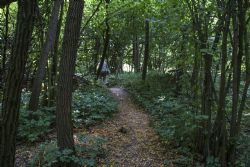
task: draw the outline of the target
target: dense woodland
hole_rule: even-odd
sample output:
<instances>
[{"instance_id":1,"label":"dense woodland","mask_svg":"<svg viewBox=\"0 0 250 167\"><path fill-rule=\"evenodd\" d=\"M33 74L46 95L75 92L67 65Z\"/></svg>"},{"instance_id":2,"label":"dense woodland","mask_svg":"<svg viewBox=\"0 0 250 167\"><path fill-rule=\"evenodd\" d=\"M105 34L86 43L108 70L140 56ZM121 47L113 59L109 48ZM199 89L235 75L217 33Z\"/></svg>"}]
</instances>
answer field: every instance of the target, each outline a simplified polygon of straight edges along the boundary
<instances>
[{"instance_id":1,"label":"dense woodland","mask_svg":"<svg viewBox=\"0 0 250 167\"><path fill-rule=\"evenodd\" d=\"M133 166L124 163L101 161L110 154L105 145L110 139L99 134L93 136L96 127L103 126L120 112L119 100L110 92L110 88L121 88L129 94L133 103L149 116L150 124L165 152L172 152L171 156L164 154L162 162L154 165L134 165L134 166L221 167L250 167L250 62L249 45L250 35L250 0L70 0L66 1L62 0L0 0L0 137L0 167L29 166L41 167L46 166L64 167L87 166ZM103 83L101 78L102 68L106 60L111 72L107 77L107 82ZM118 136L131 134L134 128L120 127L113 135ZM28 149L31 154L24 156ZM149 133L146 129L143 134ZM142 122L146 119L140 118Z\"/></svg>"}]
</instances>

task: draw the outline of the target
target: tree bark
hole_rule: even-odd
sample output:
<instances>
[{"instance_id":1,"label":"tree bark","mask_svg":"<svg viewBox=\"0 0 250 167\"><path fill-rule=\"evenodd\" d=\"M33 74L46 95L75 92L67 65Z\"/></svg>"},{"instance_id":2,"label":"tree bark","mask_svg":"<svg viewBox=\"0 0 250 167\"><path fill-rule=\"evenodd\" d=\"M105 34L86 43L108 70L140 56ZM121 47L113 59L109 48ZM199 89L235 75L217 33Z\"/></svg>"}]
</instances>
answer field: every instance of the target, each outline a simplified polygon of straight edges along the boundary
<instances>
[{"instance_id":1,"label":"tree bark","mask_svg":"<svg viewBox=\"0 0 250 167\"><path fill-rule=\"evenodd\" d=\"M101 60L99 66L97 70L97 75L96 79L97 81L100 75L101 71L104 61L107 57L107 52L109 47L110 35L110 27L108 21L108 13L107 14L105 19L106 29L104 42L104 46L102 55ZM108 8L109 6L110 1L109 0L105 0L106 2L106 12L108 12Z\"/></svg>"},{"instance_id":2,"label":"tree bark","mask_svg":"<svg viewBox=\"0 0 250 167\"><path fill-rule=\"evenodd\" d=\"M99 36L95 36L95 44L93 50L94 50L94 54L92 56L93 66L91 70L93 72L94 72L95 75L97 71L97 68L99 56L101 45L100 39Z\"/></svg>"},{"instance_id":3,"label":"tree bark","mask_svg":"<svg viewBox=\"0 0 250 167\"><path fill-rule=\"evenodd\" d=\"M139 53L139 49L138 36L139 35L135 34L133 36L133 56L134 72L138 73L139 71L140 73L140 64Z\"/></svg>"},{"instance_id":4,"label":"tree bark","mask_svg":"<svg viewBox=\"0 0 250 167\"><path fill-rule=\"evenodd\" d=\"M15 162L15 154L16 140L17 128L19 113L21 94L22 87L21 85L23 81L25 69L25 65L27 60L28 54L28 50L30 43L33 29L34 17L36 2L35 0L30 1L28 0L18 0L18 8L17 21L15 33L15 38L13 46L11 52L10 64L6 79L4 93L3 105L3 109L2 113L0 117L0 167L13 167Z\"/></svg>"},{"instance_id":5,"label":"tree bark","mask_svg":"<svg viewBox=\"0 0 250 167\"><path fill-rule=\"evenodd\" d=\"M241 67L243 54L244 46L244 40L245 20L245 16L246 12L244 10L243 4L242 0L237 0L239 1L235 1L235 7L233 13L233 24L234 32L233 41L234 39L233 46L233 53L232 57L233 69L233 84L232 105L232 111L230 125L230 133L228 153L228 160L232 166L235 166L236 146L236 141L238 137L237 119L239 118L238 106L239 104L239 95L240 91L239 91L241 76ZM244 93L242 97L243 99L244 97ZM248 90L243 90L246 91Z\"/></svg>"},{"instance_id":6,"label":"tree bark","mask_svg":"<svg viewBox=\"0 0 250 167\"><path fill-rule=\"evenodd\" d=\"M191 87L192 91L191 95L192 95L193 100L194 100L195 108L198 109L198 105L196 103L195 105L195 101L196 101L198 97L199 85L198 79L199 81L200 65L201 67L200 58L199 46L197 41L195 41L194 46L195 44L194 49L194 60L192 74L190 82ZM194 40L196 40L195 37L195 31L194 34Z\"/></svg>"},{"instance_id":7,"label":"tree bark","mask_svg":"<svg viewBox=\"0 0 250 167\"><path fill-rule=\"evenodd\" d=\"M222 51L221 56L221 71L220 86L219 99L219 103L215 122L213 130L214 130L214 135L213 137L214 141L211 141L214 143L213 150L215 156L220 158L220 160L222 167L225 167L226 165L226 129L225 110L226 90L226 71L227 57L228 31L229 33L230 19L231 17L229 9L228 10L227 15L225 21L223 29L223 36L221 50Z\"/></svg>"},{"instance_id":8,"label":"tree bark","mask_svg":"<svg viewBox=\"0 0 250 167\"><path fill-rule=\"evenodd\" d=\"M50 91L49 95L49 106L53 106L55 104L56 88L57 75L58 63L59 49L59 45L61 30L62 24L64 13L64 0L61 5L61 7L59 19L57 27L56 35L55 40L54 47L52 53L52 62L50 70L51 70L51 88L48 90Z\"/></svg>"},{"instance_id":9,"label":"tree bark","mask_svg":"<svg viewBox=\"0 0 250 167\"><path fill-rule=\"evenodd\" d=\"M8 26L9 22L9 5L6 6L5 19L5 25L4 40L3 52L2 59L2 70L0 72L0 89L1 91L4 86L4 84L6 73L6 60L7 56L8 42L9 24ZM3 104L3 100L1 95L1 100Z\"/></svg>"},{"instance_id":10,"label":"tree bark","mask_svg":"<svg viewBox=\"0 0 250 167\"><path fill-rule=\"evenodd\" d=\"M211 113L212 89L212 81L211 74L212 60L212 56L208 54L204 54L206 55L203 55L205 63L204 68L204 79L203 83L204 89L203 87L202 102L202 113L200 114L207 116L207 120L204 121L202 127L204 128L202 134L202 139L204 140L202 143L203 147L203 151L204 159L206 159L209 155L209 142L211 126L210 127L211 121Z\"/></svg>"},{"instance_id":11,"label":"tree bark","mask_svg":"<svg viewBox=\"0 0 250 167\"><path fill-rule=\"evenodd\" d=\"M241 21L243 21L244 29L244 38L245 56L245 60L246 74L245 83L243 91L240 105L238 113L237 124L237 134L241 133L240 132L240 128L241 124L242 116L246 101L247 97L247 93L250 83L250 58L249 51L248 30L246 24L247 26L247 21L245 21L245 16L247 8L248 5L249 7L249 2L246 0L244 5L246 8L244 10L244 19Z\"/></svg>"},{"instance_id":12,"label":"tree bark","mask_svg":"<svg viewBox=\"0 0 250 167\"><path fill-rule=\"evenodd\" d=\"M3 71L2 78L3 80L5 79L4 75L5 77L6 67L6 60L7 56L8 42L9 27L8 23L9 25L9 7L7 4L6 8L5 17L5 28L4 39L4 43L2 62L2 69Z\"/></svg>"},{"instance_id":13,"label":"tree bark","mask_svg":"<svg viewBox=\"0 0 250 167\"><path fill-rule=\"evenodd\" d=\"M41 92L42 81L43 81L46 70L46 65L48 61L48 57L50 52L53 47L57 30L58 20L59 13L61 4L62 4L63 0L55 0L54 3L50 20L47 34L46 41L43 47L40 57L38 67L32 89L32 93L30 99L29 106L29 110L34 111L38 110L40 92Z\"/></svg>"},{"instance_id":14,"label":"tree bark","mask_svg":"<svg viewBox=\"0 0 250 167\"><path fill-rule=\"evenodd\" d=\"M56 112L56 120L57 134L58 146L61 150L66 149L70 149L74 151L73 128L71 114L72 104L73 76L74 75L77 51L80 34L81 22L83 13L84 5L84 0L69 0L69 6L65 25L63 41L62 48L62 55L60 60L59 73L58 85L57 89ZM74 166L70 163L61 165L62 166Z\"/></svg>"},{"instance_id":15,"label":"tree bark","mask_svg":"<svg viewBox=\"0 0 250 167\"><path fill-rule=\"evenodd\" d=\"M204 75L202 95L201 104L201 114L207 116L207 120L202 121L201 123L201 127L203 127L198 130L197 138L196 136L197 144L197 150L204 155L204 162L205 162L210 153L210 145L211 127L211 123L212 95L213 85L212 78L212 72L211 74L212 66L212 60L213 54L216 50L218 43L220 39L222 26L223 26L224 14L220 15L217 24L216 32L214 41L212 47L212 54L207 52L208 48L207 44L208 36L208 29L209 13L204 12L203 14L199 15L199 9L202 8L206 8L206 4L204 0L204 3L197 2L193 0L192 1L186 0L186 2L190 11L192 17L193 23L193 28L195 33L196 31L197 35L198 40L199 39L200 43L199 48L204 60ZM192 76L196 79L198 77ZM204 50L206 51L201 51Z\"/></svg>"},{"instance_id":16,"label":"tree bark","mask_svg":"<svg viewBox=\"0 0 250 167\"><path fill-rule=\"evenodd\" d=\"M142 80L144 80L145 81L147 73L148 64L149 58L149 21L150 20L146 19L145 24L145 45L144 56L144 60L142 72Z\"/></svg>"}]
</instances>

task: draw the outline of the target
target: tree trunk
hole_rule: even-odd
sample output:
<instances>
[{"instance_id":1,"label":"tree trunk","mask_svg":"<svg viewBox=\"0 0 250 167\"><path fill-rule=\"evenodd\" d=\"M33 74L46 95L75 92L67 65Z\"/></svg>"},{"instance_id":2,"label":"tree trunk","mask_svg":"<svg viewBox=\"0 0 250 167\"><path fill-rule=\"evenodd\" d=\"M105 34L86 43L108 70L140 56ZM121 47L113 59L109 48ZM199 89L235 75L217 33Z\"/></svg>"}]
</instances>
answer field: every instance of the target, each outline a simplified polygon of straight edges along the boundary
<instances>
[{"instance_id":1,"label":"tree trunk","mask_svg":"<svg viewBox=\"0 0 250 167\"><path fill-rule=\"evenodd\" d=\"M145 24L145 47L144 56L144 60L142 72L142 80L144 80L145 82L147 72L149 57L149 21L150 20L146 19Z\"/></svg>"},{"instance_id":2,"label":"tree trunk","mask_svg":"<svg viewBox=\"0 0 250 167\"><path fill-rule=\"evenodd\" d=\"M66 149L70 149L74 151L73 128L71 115L72 101L73 79L75 68L76 58L77 54L78 42L80 36L80 32L82 16L83 12L84 4L83 0L69 0L69 6L65 26L63 42L62 47L62 55L60 60L59 73L58 86L57 90L56 113L57 138L58 142L58 146L61 150ZM73 166L72 162L67 164L61 164L61 166Z\"/></svg>"},{"instance_id":3,"label":"tree trunk","mask_svg":"<svg viewBox=\"0 0 250 167\"><path fill-rule=\"evenodd\" d=\"M53 47L57 30L58 20L58 19L60 8L61 5L63 0L55 0L54 3L50 20L47 34L46 41L43 47L40 57L38 67L32 89L32 93L30 99L29 106L29 110L34 111L38 110L40 92L41 92L42 81L43 81L46 69L46 65L48 61L48 56L50 52Z\"/></svg>"},{"instance_id":4,"label":"tree trunk","mask_svg":"<svg viewBox=\"0 0 250 167\"><path fill-rule=\"evenodd\" d=\"M122 53L120 53L122 49L121 48L121 42L120 44L119 40L114 40L113 47L112 51L113 49L112 55L110 59L110 67L111 73L115 73L113 74L117 73L119 67L119 63L118 60L121 54Z\"/></svg>"},{"instance_id":5,"label":"tree trunk","mask_svg":"<svg viewBox=\"0 0 250 167\"><path fill-rule=\"evenodd\" d=\"M196 42L193 44L195 45L194 48L194 62L193 67L192 74L190 82L190 84L192 88L192 92L191 94L194 101L195 108L198 109L198 106L195 101L198 99L199 84L198 79L199 81L200 65L201 67L200 62L200 55L198 42L194 41ZM194 38L196 41L195 36L195 34L194 37Z\"/></svg>"},{"instance_id":6,"label":"tree trunk","mask_svg":"<svg viewBox=\"0 0 250 167\"><path fill-rule=\"evenodd\" d=\"M18 0L18 8L17 21L15 33L15 40L12 49L11 53L10 64L6 79L4 92L3 107L2 115L0 117L0 167L13 167L15 162L15 153L17 128L19 113L21 94L22 89L21 85L23 81L25 69L25 65L27 60L28 54L28 50L30 43L33 29L34 17L36 2L35 0L30 1L28 0Z\"/></svg>"},{"instance_id":7,"label":"tree trunk","mask_svg":"<svg viewBox=\"0 0 250 167\"><path fill-rule=\"evenodd\" d=\"M98 80L98 79L100 75L101 71L105 58L107 58L107 52L109 47L110 35L110 27L108 21L108 14L107 14L105 19L106 29L104 42L104 46L102 55L101 60L99 66L97 70L97 75L96 79ZM106 12L108 12L109 2L109 0L105 0L106 2Z\"/></svg>"},{"instance_id":8,"label":"tree trunk","mask_svg":"<svg viewBox=\"0 0 250 167\"><path fill-rule=\"evenodd\" d=\"M244 90L243 89L242 97L238 113L237 124L237 134L241 133L240 132L240 129L242 117L242 115L245 105L247 97L247 93L250 83L250 58L249 51L248 32L246 24L245 17L243 21L244 29L244 40L245 54L245 58L246 74ZM244 6L247 7L249 4L250 3L246 0ZM245 11L243 12L246 12L247 9L246 8L244 9ZM243 13L245 14L247 13Z\"/></svg>"},{"instance_id":9,"label":"tree trunk","mask_svg":"<svg viewBox=\"0 0 250 167\"><path fill-rule=\"evenodd\" d=\"M178 62L176 66L176 74L175 72L176 77L176 81L175 85L176 84L175 92L176 96L177 94L178 96L182 89L182 86L181 79L184 73L184 68L185 64L181 63L180 64L181 60L181 59L185 59L186 57L185 44L184 40L185 42L186 37L185 32L186 34L185 30L182 30L182 41L180 45L180 53L177 58L177 62Z\"/></svg>"},{"instance_id":10,"label":"tree trunk","mask_svg":"<svg viewBox=\"0 0 250 167\"><path fill-rule=\"evenodd\" d=\"M57 27L57 30L55 40L54 47L52 52L52 56L51 73L51 89L48 91L50 91L49 95L50 93L49 101L49 105L52 106L55 104L56 88L57 74L58 64L59 46L60 36L62 24L64 13L64 0L61 5L60 15Z\"/></svg>"},{"instance_id":11,"label":"tree trunk","mask_svg":"<svg viewBox=\"0 0 250 167\"><path fill-rule=\"evenodd\" d=\"M3 81L5 80L6 64L7 53L8 45L8 40L9 28L8 23L9 25L9 5L6 6L5 19L5 25L4 40L4 45L2 59L2 70L3 72L1 78L2 76Z\"/></svg>"},{"instance_id":12,"label":"tree trunk","mask_svg":"<svg viewBox=\"0 0 250 167\"><path fill-rule=\"evenodd\" d=\"M5 24L4 41L3 51L2 58L2 70L0 72L0 91L2 91L3 86L4 88L4 84L6 73L6 60L7 56L8 42L9 26L8 27L9 21L9 5L6 6L5 19ZM3 101L2 96L0 96L1 98L2 103Z\"/></svg>"},{"instance_id":13,"label":"tree trunk","mask_svg":"<svg viewBox=\"0 0 250 167\"><path fill-rule=\"evenodd\" d=\"M220 84L219 101L218 110L217 112L216 119L213 130L214 130L214 134L212 143L214 143L213 149L214 155L215 156L220 158L220 160L222 167L225 167L226 165L226 129L225 110L226 90L226 74L227 54L227 47L228 41L227 43L229 28L230 24L230 20L231 14L230 16L230 11L228 10L224 25L223 32L223 36L221 49L222 53L221 54L221 75Z\"/></svg>"},{"instance_id":14,"label":"tree trunk","mask_svg":"<svg viewBox=\"0 0 250 167\"><path fill-rule=\"evenodd\" d=\"M95 39L95 44L93 50L94 48L94 53L92 57L93 65L92 70L90 71L94 72L95 75L97 71L97 68L99 56L101 45L99 36L96 36Z\"/></svg>"},{"instance_id":15,"label":"tree trunk","mask_svg":"<svg viewBox=\"0 0 250 167\"><path fill-rule=\"evenodd\" d=\"M238 110L239 98L239 91L241 76L241 68L243 53L244 48L243 46L244 40L245 20L245 13L242 0L238 0L235 4L234 6L235 8L233 12L233 26L234 32L233 41L234 39L233 48L232 62L233 64L233 84L232 105L232 109L230 129L230 133L228 153L228 160L232 166L235 166L236 146L236 142L238 135L237 123L237 119L239 116Z\"/></svg>"},{"instance_id":16,"label":"tree trunk","mask_svg":"<svg viewBox=\"0 0 250 167\"><path fill-rule=\"evenodd\" d=\"M212 81L211 74L212 60L212 56L208 54L205 54L204 57L205 64L204 65L204 78L203 85L202 104L202 113L200 114L207 116L207 120L204 120L203 123L202 127L203 127L202 131L202 135L203 143L202 141L204 159L206 159L209 155L209 142L211 126L211 110L212 92Z\"/></svg>"},{"instance_id":17,"label":"tree trunk","mask_svg":"<svg viewBox=\"0 0 250 167\"><path fill-rule=\"evenodd\" d=\"M138 35L136 34L134 34L133 41L133 56L134 72L138 73L139 71L140 73L140 63L139 54L139 50Z\"/></svg>"}]
</instances>

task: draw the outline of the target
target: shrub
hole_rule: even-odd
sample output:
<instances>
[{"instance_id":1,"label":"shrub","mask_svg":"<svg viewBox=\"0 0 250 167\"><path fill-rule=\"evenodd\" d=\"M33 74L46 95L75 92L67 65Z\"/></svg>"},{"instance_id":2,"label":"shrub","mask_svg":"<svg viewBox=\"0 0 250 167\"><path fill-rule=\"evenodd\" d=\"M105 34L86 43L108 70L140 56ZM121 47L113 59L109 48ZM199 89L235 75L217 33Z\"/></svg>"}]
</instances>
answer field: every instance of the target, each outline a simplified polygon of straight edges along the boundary
<instances>
[{"instance_id":1,"label":"shrub","mask_svg":"<svg viewBox=\"0 0 250 167\"><path fill-rule=\"evenodd\" d=\"M98 122L102 121L111 117L117 110L118 105L115 99L111 95L106 88L102 87L99 85L88 85L83 88L76 90L73 95L73 119L75 127L88 126L93 125ZM26 106L27 106L30 93L28 92L23 92L22 97L22 102L20 114L18 134L18 140L27 140L31 142L37 141L43 137L53 129L53 123L55 123L55 107L44 107L34 112L28 111L26 110Z\"/></svg>"},{"instance_id":2,"label":"shrub","mask_svg":"<svg viewBox=\"0 0 250 167\"><path fill-rule=\"evenodd\" d=\"M237 149L239 157L237 159L237 163L236 161L237 167L249 167L250 165L250 136L248 131L248 133L246 132L241 132L239 140L237 142Z\"/></svg>"},{"instance_id":3,"label":"shrub","mask_svg":"<svg viewBox=\"0 0 250 167\"><path fill-rule=\"evenodd\" d=\"M70 162L70 161L81 166L96 166L97 160L98 157L103 156L104 152L101 146L105 141L106 143L106 139L101 137L94 137L79 135L77 136L78 140L78 144L75 145L75 148L76 154L71 154L74 152L73 151L69 149L59 150L59 149L56 144L56 141L46 142L40 145L36 153L29 163L31 167L49 167L54 165L59 162Z\"/></svg>"},{"instance_id":4,"label":"shrub","mask_svg":"<svg viewBox=\"0 0 250 167\"><path fill-rule=\"evenodd\" d=\"M190 164L195 157L193 153L195 132L199 127L197 123L208 118L202 115L198 115L194 112L192 102L189 97L183 94L176 95L175 91L175 87L173 87L173 77L168 74L161 74L149 73L146 81L142 81L139 75L137 79L132 75L130 80L127 75L123 78L127 78L122 84L130 93L132 98L150 114L153 118L152 124L162 139L165 143L170 145L175 148L177 153L178 152L181 156L172 163L181 164L185 166L194 166ZM170 161L166 160L166 164ZM184 152L181 150L185 150Z\"/></svg>"},{"instance_id":5,"label":"shrub","mask_svg":"<svg viewBox=\"0 0 250 167\"><path fill-rule=\"evenodd\" d=\"M22 109L21 108L20 114L19 127L18 131L18 135L19 139L27 140L31 142L33 142L37 140L52 130L51 125L55 120L55 116L54 112L55 108L53 107L51 108L42 108L36 111L37 112L32 112Z\"/></svg>"},{"instance_id":6,"label":"shrub","mask_svg":"<svg viewBox=\"0 0 250 167\"><path fill-rule=\"evenodd\" d=\"M73 95L73 111L74 125L77 127L84 126L88 126L96 124L98 122L102 121L111 117L113 113L115 113L117 110L118 105L117 101L113 98L107 90L101 87L88 87L88 89L83 89L75 91Z\"/></svg>"},{"instance_id":7,"label":"shrub","mask_svg":"<svg viewBox=\"0 0 250 167\"><path fill-rule=\"evenodd\" d=\"M141 81L140 77L135 78L136 75L132 75L130 80L128 75L123 76L119 77L124 81L123 85L127 88L134 99L140 105L149 113L154 117L154 126L161 137L167 142L174 141L178 145L182 144L188 147L192 147L194 136L194 132L198 127L194 122L199 121L206 119L204 116L197 116L193 111L189 98L182 95L176 97L171 86L167 83L171 84L172 77L168 74L163 74L149 73L146 81Z\"/></svg>"}]
</instances>

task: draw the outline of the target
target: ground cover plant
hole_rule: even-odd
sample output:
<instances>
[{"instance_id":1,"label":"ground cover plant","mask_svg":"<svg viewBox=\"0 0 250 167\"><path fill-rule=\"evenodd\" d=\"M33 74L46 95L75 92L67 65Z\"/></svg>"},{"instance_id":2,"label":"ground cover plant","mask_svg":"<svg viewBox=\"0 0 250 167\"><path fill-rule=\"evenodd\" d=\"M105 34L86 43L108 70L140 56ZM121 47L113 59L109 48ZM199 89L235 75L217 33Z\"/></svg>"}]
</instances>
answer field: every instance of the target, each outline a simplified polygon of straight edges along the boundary
<instances>
[{"instance_id":1,"label":"ground cover plant","mask_svg":"<svg viewBox=\"0 0 250 167\"><path fill-rule=\"evenodd\" d=\"M209 119L204 115L197 115L192 101L188 95L184 93L176 95L174 86L172 82L174 77L170 74L158 74L154 72L149 74L146 82L141 81L136 74L124 74L117 77L111 78L110 85L121 85L130 93L132 98L153 117L152 125L156 130L166 144L167 148L171 147L177 151L181 155L174 163L186 166L200 166L201 156L195 152L195 135L198 129L202 127L197 123ZM249 143L250 135L247 130L241 133L239 141L237 141L238 152L237 165L240 166L245 167L249 165ZM212 167L219 166L219 160L213 157L210 157L205 164ZM250 125L247 125L249 111L245 111L244 124L244 128L248 129ZM169 161L166 158L167 165Z\"/></svg>"},{"instance_id":2,"label":"ground cover plant","mask_svg":"<svg viewBox=\"0 0 250 167\"><path fill-rule=\"evenodd\" d=\"M47 166L52 166L60 162L67 162L72 161L79 165L86 166L96 166L98 157L104 156L102 145L105 143L106 139L101 136L93 136L86 134L82 134L76 131L83 129L87 129L112 117L118 110L118 103L110 93L107 88L99 84L90 84L83 87L78 87L78 89L74 91L73 96L73 113L72 113L75 131L77 133L75 136L76 143L78 143L75 147L77 155L72 155L72 149L67 149L61 150L56 146L55 133L55 107L43 107L34 112L27 110L27 100L30 94L28 93L23 93L19 124L18 135L19 144L23 145L25 143L31 145L26 148L22 148L24 153L30 147L36 147L36 149L31 151L29 158L22 164L16 164L19 165L27 165L44 167Z\"/></svg>"},{"instance_id":3,"label":"ground cover plant","mask_svg":"<svg viewBox=\"0 0 250 167\"><path fill-rule=\"evenodd\" d=\"M250 56L249 52L250 10L249 0L67 0L0 0L0 167L26 166L19 163L29 157L32 151L38 149L37 144L45 141L56 142L54 153L64 157L59 166L74 167L74 163L81 161L75 147L76 143L74 136L77 132L89 136L104 136L109 139L103 146L107 155L94 163L98 166L163 166L165 161L165 166L201 166L240 167L249 166L249 118ZM43 154L46 160L40 157L45 166L59 157L51 159ZM162 150L162 141L166 146L166 152ZM129 152L130 147L133 151Z\"/></svg>"}]
</instances>

